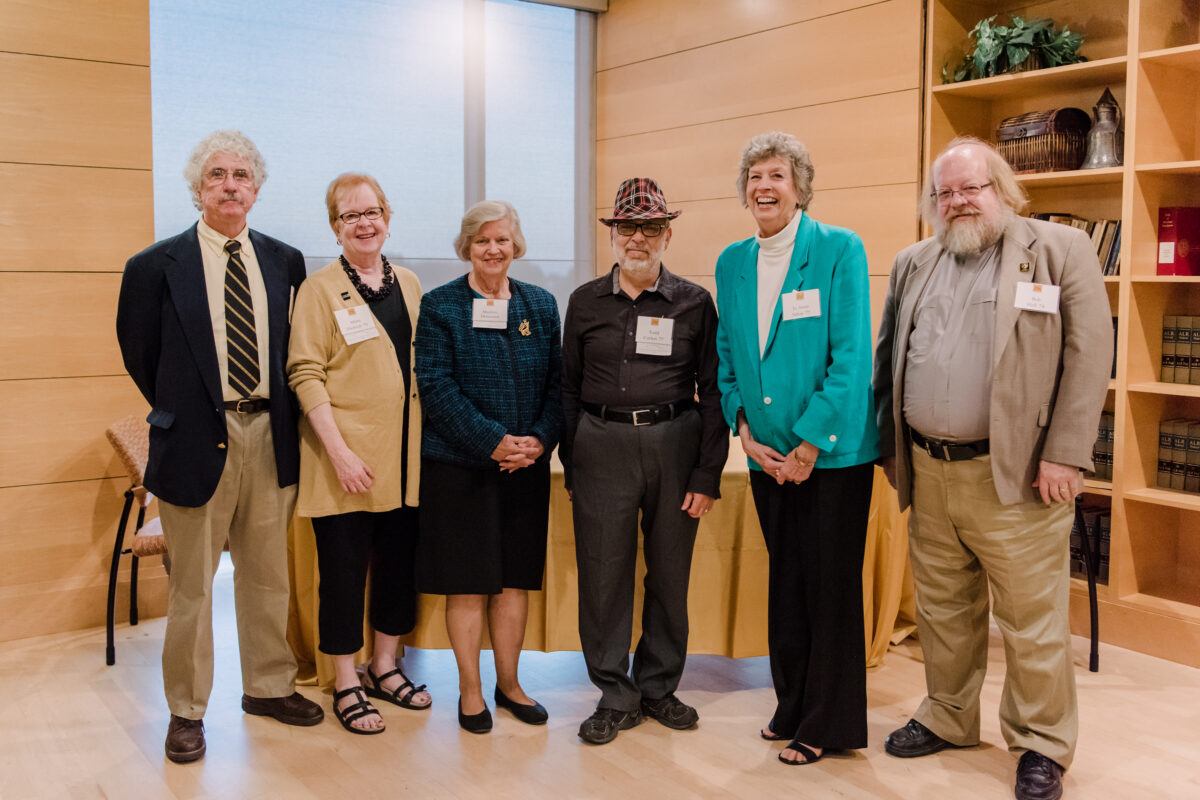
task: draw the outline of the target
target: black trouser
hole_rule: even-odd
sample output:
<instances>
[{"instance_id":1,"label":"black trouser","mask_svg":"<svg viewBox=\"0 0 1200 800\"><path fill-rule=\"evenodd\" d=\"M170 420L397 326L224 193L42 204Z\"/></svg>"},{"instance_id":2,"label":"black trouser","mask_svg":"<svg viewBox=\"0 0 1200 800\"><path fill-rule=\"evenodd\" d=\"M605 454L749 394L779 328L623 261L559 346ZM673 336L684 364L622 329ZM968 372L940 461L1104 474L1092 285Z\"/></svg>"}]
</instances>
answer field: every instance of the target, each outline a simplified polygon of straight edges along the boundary
<instances>
[{"instance_id":1,"label":"black trouser","mask_svg":"<svg viewBox=\"0 0 1200 800\"><path fill-rule=\"evenodd\" d=\"M815 747L849 749L867 746L865 649L861 576L874 466L870 463L838 469L814 469L806 482L780 484L759 469L750 471L751 488L769 556L768 633L771 672L778 701L771 730Z\"/></svg>"},{"instance_id":2,"label":"black trouser","mask_svg":"<svg viewBox=\"0 0 1200 800\"><path fill-rule=\"evenodd\" d=\"M572 461L573 509L579 588L579 632L590 679L602 692L599 707L636 711L642 698L658 699L676 690L684 667L688 635L687 597L692 556L698 521L681 510L688 480L699 454L701 423L698 413L692 409L673 420L645 426L602 420L590 414L582 414L575 437ZM634 653L632 679L629 674L639 510L642 516L646 570L641 637Z\"/></svg>"},{"instance_id":3,"label":"black trouser","mask_svg":"<svg viewBox=\"0 0 1200 800\"><path fill-rule=\"evenodd\" d=\"M317 549L319 573L319 650L327 655L355 654L363 645L364 591L369 566L371 578L370 625L385 635L402 635L414 629L416 613L416 595L414 585L414 556L417 539L417 509L401 508L383 512L355 512L312 519Z\"/></svg>"}]
</instances>

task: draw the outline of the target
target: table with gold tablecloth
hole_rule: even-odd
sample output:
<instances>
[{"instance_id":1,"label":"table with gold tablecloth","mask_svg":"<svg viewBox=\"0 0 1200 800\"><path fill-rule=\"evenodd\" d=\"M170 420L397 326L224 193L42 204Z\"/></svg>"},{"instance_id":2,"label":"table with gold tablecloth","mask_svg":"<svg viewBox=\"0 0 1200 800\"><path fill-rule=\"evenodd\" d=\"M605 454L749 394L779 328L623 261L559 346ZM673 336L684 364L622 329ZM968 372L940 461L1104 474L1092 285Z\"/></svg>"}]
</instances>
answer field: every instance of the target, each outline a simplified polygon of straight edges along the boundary
<instances>
[{"instance_id":1,"label":"table with gold tablecloth","mask_svg":"<svg viewBox=\"0 0 1200 800\"><path fill-rule=\"evenodd\" d=\"M767 555L754 507L744 458L735 438L721 482L721 498L699 525L692 566L689 599L689 653L745 657L766 655ZM881 470L876 467L863 566L864 625L868 667L879 666L889 644L909 634L914 627L912 584L907 565L907 523ZM552 478L546 570L543 591L530 593L529 614L524 649L546 651L579 650L577 584L572 515L561 468L555 463ZM310 520L297 517L289 533L289 557L293 590L288 635L300 666L299 680L332 685L333 659L317 651L317 573L315 544ZM450 647L444 623L444 597L423 594L419 599L417 628L401 640L407 646L438 649ZM644 565L639 554L633 639L640 635L640 611ZM365 647L358 659L365 662L369 654Z\"/></svg>"}]
</instances>

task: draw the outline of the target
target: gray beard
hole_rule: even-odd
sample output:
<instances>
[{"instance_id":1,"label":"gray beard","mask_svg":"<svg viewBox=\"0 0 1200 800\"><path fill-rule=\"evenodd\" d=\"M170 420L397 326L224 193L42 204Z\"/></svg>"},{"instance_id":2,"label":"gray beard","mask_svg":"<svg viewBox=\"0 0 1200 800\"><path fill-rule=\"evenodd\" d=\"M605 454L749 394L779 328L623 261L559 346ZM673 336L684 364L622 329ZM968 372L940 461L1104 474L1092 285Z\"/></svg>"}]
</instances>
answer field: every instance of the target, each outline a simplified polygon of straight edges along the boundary
<instances>
[{"instance_id":1,"label":"gray beard","mask_svg":"<svg viewBox=\"0 0 1200 800\"><path fill-rule=\"evenodd\" d=\"M1001 238L1013 214L1010 210L999 214L994 218L990 219L983 214L949 224L939 218L935 224L935 236L940 245L954 255L968 255L978 253L994 244Z\"/></svg>"},{"instance_id":2,"label":"gray beard","mask_svg":"<svg viewBox=\"0 0 1200 800\"><path fill-rule=\"evenodd\" d=\"M659 269L659 263L651 261L643 265L640 264L635 266L630 259L619 259L618 262L621 272L630 278L639 282L645 281L656 275Z\"/></svg>"}]
</instances>

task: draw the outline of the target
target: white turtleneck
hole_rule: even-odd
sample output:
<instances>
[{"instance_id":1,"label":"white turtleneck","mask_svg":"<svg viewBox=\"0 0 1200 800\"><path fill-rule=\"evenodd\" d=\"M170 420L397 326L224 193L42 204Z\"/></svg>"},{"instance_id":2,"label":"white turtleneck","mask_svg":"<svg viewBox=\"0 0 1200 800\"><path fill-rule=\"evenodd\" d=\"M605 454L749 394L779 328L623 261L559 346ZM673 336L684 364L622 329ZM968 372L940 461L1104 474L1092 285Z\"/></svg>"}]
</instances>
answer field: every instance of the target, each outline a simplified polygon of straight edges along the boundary
<instances>
[{"instance_id":1,"label":"white turtleneck","mask_svg":"<svg viewBox=\"0 0 1200 800\"><path fill-rule=\"evenodd\" d=\"M769 237L756 236L756 241L759 247L757 266L758 323L760 359L764 353L775 309L780 301L782 287L791 259L798 227L804 212L799 209L790 221L779 233Z\"/></svg>"}]
</instances>

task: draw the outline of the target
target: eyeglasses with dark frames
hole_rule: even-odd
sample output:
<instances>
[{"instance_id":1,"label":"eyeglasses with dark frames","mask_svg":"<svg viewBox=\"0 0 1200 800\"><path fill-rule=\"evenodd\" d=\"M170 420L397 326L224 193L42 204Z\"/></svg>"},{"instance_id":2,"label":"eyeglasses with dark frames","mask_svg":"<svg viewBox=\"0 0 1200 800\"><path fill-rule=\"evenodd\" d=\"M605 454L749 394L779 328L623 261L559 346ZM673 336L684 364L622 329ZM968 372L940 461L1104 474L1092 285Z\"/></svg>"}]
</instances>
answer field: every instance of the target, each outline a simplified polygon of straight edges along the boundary
<instances>
[{"instance_id":1,"label":"eyeglasses with dark frames","mask_svg":"<svg viewBox=\"0 0 1200 800\"><path fill-rule=\"evenodd\" d=\"M383 217L383 209L380 207L372 207L361 211L351 211L340 214L338 217L345 225L352 225L358 222L362 217L372 221Z\"/></svg>"},{"instance_id":2,"label":"eyeglasses with dark frames","mask_svg":"<svg viewBox=\"0 0 1200 800\"><path fill-rule=\"evenodd\" d=\"M655 238L662 234L668 227L668 223L656 221L651 221L638 223L625 221L618 222L613 226L618 234L625 237L632 237L640 230L645 238Z\"/></svg>"}]
</instances>

